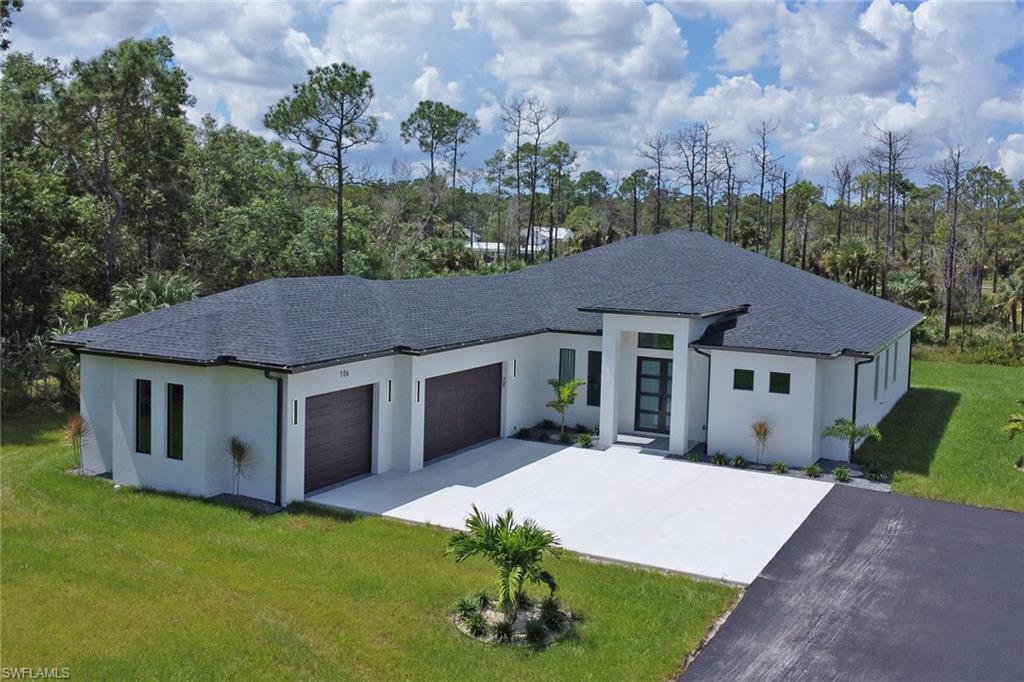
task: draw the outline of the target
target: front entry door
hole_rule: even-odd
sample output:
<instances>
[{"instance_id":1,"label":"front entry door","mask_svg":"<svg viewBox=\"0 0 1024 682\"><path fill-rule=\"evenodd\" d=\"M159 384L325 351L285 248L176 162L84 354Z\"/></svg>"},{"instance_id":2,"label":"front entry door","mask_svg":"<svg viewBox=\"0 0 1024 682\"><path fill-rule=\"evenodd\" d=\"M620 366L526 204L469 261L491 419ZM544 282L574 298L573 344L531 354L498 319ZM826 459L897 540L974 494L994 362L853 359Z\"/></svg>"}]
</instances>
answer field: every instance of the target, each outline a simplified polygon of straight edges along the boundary
<instances>
[{"instance_id":1,"label":"front entry door","mask_svg":"<svg viewBox=\"0 0 1024 682\"><path fill-rule=\"evenodd\" d=\"M671 404L672 360L659 358L639 357L637 367L637 378L635 424L635 430L663 433L669 433L669 427Z\"/></svg>"}]
</instances>

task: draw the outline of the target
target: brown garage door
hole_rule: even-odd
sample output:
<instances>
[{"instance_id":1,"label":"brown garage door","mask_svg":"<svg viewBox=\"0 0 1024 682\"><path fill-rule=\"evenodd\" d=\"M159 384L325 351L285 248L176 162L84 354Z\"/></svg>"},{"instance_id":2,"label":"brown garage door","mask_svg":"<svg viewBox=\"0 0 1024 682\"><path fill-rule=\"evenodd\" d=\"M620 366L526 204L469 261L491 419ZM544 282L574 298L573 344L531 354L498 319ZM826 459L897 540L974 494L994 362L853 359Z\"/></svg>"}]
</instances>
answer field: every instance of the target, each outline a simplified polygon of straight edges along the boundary
<instances>
[{"instance_id":1,"label":"brown garage door","mask_svg":"<svg viewBox=\"0 0 1024 682\"><path fill-rule=\"evenodd\" d=\"M501 399L501 364L495 364L431 378L425 381L425 415L424 462L441 456L499 436Z\"/></svg>"},{"instance_id":2,"label":"brown garage door","mask_svg":"<svg viewBox=\"0 0 1024 682\"><path fill-rule=\"evenodd\" d=\"M372 425L372 384L367 386L308 397L306 401L305 424L305 491L310 492L371 471Z\"/></svg>"}]
</instances>

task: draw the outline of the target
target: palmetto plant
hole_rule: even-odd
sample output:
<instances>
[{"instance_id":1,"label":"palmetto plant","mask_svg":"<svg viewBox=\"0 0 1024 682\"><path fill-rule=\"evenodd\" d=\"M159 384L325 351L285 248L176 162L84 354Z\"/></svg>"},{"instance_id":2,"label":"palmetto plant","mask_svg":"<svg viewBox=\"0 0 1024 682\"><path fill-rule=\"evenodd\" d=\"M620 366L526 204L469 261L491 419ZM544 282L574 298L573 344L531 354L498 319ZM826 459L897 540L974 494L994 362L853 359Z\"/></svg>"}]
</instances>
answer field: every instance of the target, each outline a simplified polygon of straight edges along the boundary
<instances>
[{"instance_id":1,"label":"palmetto plant","mask_svg":"<svg viewBox=\"0 0 1024 682\"><path fill-rule=\"evenodd\" d=\"M555 399L546 403L546 406L556 411L561 416L561 433L565 434L565 425L566 411L569 406L575 403L577 397L578 389L586 383L582 380L574 378L563 384L556 378L550 378L547 383L553 387L555 394Z\"/></svg>"},{"instance_id":2,"label":"palmetto plant","mask_svg":"<svg viewBox=\"0 0 1024 682\"><path fill-rule=\"evenodd\" d=\"M851 420L843 418L837 418L833 424L823 430L822 437L841 439L848 441L849 453L849 458L852 462L855 445L858 441L869 438L880 441L882 436L880 431L873 424L858 425Z\"/></svg>"},{"instance_id":3,"label":"palmetto plant","mask_svg":"<svg viewBox=\"0 0 1024 682\"><path fill-rule=\"evenodd\" d=\"M237 495L239 491L240 479L247 476L252 466L252 450L250 445L245 441L236 435L232 435L227 440L225 446L225 452L231 461L233 469L233 492Z\"/></svg>"},{"instance_id":4,"label":"palmetto plant","mask_svg":"<svg viewBox=\"0 0 1024 682\"><path fill-rule=\"evenodd\" d=\"M90 428L87 420L81 415L76 413L70 416L62 430L62 435L65 442L73 448L78 462L79 471L83 469L82 450L82 441L90 432Z\"/></svg>"},{"instance_id":5,"label":"palmetto plant","mask_svg":"<svg viewBox=\"0 0 1024 682\"><path fill-rule=\"evenodd\" d=\"M148 273L135 280L125 280L115 285L111 291L111 303L103 315L104 320L116 320L166 307L193 299L199 294L199 282L182 273L171 272L169 273Z\"/></svg>"},{"instance_id":6,"label":"palmetto plant","mask_svg":"<svg viewBox=\"0 0 1024 682\"><path fill-rule=\"evenodd\" d=\"M446 552L460 562L474 556L483 556L496 567L498 574L497 583L498 605L509 619L514 615L523 596L527 583L547 585L552 595L557 587L554 577L542 567L542 560L548 556L559 558L561 551L558 538L554 533L541 527L532 518L516 524L511 508L494 518L480 512L474 504L471 515L466 519L466 529L450 536Z\"/></svg>"},{"instance_id":7,"label":"palmetto plant","mask_svg":"<svg viewBox=\"0 0 1024 682\"><path fill-rule=\"evenodd\" d=\"M757 462L760 463L765 452L766 444L772 433L769 425L763 420L757 420L751 424L751 434L755 440L756 446Z\"/></svg>"},{"instance_id":8,"label":"palmetto plant","mask_svg":"<svg viewBox=\"0 0 1024 682\"><path fill-rule=\"evenodd\" d=\"M1017 434L1024 433L1024 411L1020 412L1014 413L1009 416L1008 420L1002 429L1012 441ZM1024 399L1016 401L1024 409Z\"/></svg>"}]
</instances>

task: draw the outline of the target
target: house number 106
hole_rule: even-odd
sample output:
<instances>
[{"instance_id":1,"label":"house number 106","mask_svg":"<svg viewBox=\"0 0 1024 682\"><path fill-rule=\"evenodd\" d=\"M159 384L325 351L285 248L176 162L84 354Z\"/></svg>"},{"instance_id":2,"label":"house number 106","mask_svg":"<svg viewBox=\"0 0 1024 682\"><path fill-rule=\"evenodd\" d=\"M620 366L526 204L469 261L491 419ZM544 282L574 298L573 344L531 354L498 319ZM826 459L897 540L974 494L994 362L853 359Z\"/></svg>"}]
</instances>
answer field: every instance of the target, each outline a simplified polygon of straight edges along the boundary
<instances>
[{"instance_id":1,"label":"house number 106","mask_svg":"<svg viewBox=\"0 0 1024 682\"><path fill-rule=\"evenodd\" d=\"M341 369L339 373L340 377L344 378L349 376L349 370L345 369Z\"/></svg>"}]
</instances>

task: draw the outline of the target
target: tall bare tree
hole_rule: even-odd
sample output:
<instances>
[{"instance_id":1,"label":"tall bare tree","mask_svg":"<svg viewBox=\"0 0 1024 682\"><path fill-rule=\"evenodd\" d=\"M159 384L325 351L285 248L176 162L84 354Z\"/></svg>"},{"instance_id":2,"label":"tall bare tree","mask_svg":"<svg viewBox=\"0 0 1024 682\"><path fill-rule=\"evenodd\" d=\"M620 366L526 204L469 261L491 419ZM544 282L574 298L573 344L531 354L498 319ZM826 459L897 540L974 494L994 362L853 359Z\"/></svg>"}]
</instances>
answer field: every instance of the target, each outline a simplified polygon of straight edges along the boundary
<instances>
[{"instance_id":1,"label":"tall bare tree","mask_svg":"<svg viewBox=\"0 0 1024 682\"><path fill-rule=\"evenodd\" d=\"M725 241L732 241L733 237L734 219L734 209L738 207L737 195L736 170L738 152L733 142L727 140L716 144L715 149L717 163L724 173L725 183Z\"/></svg>"},{"instance_id":2,"label":"tall bare tree","mask_svg":"<svg viewBox=\"0 0 1024 682\"><path fill-rule=\"evenodd\" d=\"M568 108L561 106L552 108L537 97L530 97L526 100L525 121L525 130L531 145L529 156L530 172L530 198L528 220L529 259L534 260L536 256L536 240L534 227L537 215L537 189L538 181L541 175L541 156L544 145L544 140L558 122L568 114Z\"/></svg>"},{"instance_id":3,"label":"tall bare tree","mask_svg":"<svg viewBox=\"0 0 1024 682\"><path fill-rule=\"evenodd\" d=\"M879 159L880 170L884 169L885 207L885 246L883 254L881 273L881 292L883 298L887 295L888 274L895 249L896 237L897 189L898 181L906 167L912 144L912 138L909 132L898 132L891 129L884 129L873 121L872 129L867 132L868 137L878 146L870 153Z\"/></svg>"},{"instance_id":4,"label":"tall bare tree","mask_svg":"<svg viewBox=\"0 0 1024 682\"><path fill-rule=\"evenodd\" d=\"M771 171L774 163L780 159L772 157L770 149L770 137L779 128L779 122L770 119L762 120L756 128L749 128L750 132L756 136L755 144L748 150L759 182L757 213L757 229L760 233L764 231L764 193L766 181L770 179ZM766 244L765 253L769 249Z\"/></svg>"},{"instance_id":5,"label":"tall bare tree","mask_svg":"<svg viewBox=\"0 0 1024 682\"><path fill-rule=\"evenodd\" d=\"M687 205L687 227L692 230L695 224L696 204L696 199L699 189L702 164L702 152L704 148L704 132L701 124L693 124L675 133L673 139L682 164L676 167L688 188Z\"/></svg>"},{"instance_id":6,"label":"tall bare tree","mask_svg":"<svg viewBox=\"0 0 1024 682\"><path fill-rule=\"evenodd\" d=\"M653 135L644 137L637 151L640 156L650 162L649 170L655 186L654 194L655 214L653 231L657 233L662 229L663 225L664 174L670 165L670 149L671 141L670 137L659 130Z\"/></svg>"},{"instance_id":7,"label":"tall bare tree","mask_svg":"<svg viewBox=\"0 0 1024 682\"><path fill-rule=\"evenodd\" d=\"M501 105L501 118L503 129L506 135L512 139L513 148L511 158L514 165L515 189L515 194L511 219L515 226L514 235L514 245L518 254L520 249L519 231L521 227L522 177L521 167L522 157L520 152L526 124L526 100L520 93L509 97Z\"/></svg>"},{"instance_id":8,"label":"tall bare tree","mask_svg":"<svg viewBox=\"0 0 1024 682\"><path fill-rule=\"evenodd\" d=\"M944 343L948 345L950 334L953 301L955 292L955 286L957 247L957 234L962 186L966 175L963 160L966 152L960 143L948 148L940 161L926 168L928 176L944 190L946 202L947 232L944 275L945 292Z\"/></svg>"},{"instance_id":9,"label":"tall bare tree","mask_svg":"<svg viewBox=\"0 0 1024 682\"><path fill-rule=\"evenodd\" d=\"M837 197L835 206L837 215L836 224L836 240L835 244L837 247L841 244L843 224L843 211L845 206L849 205L849 196L852 191L852 183L855 166L855 162L842 155L834 161L832 168L832 174L836 184Z\"/></svg>"}]
</instances>

